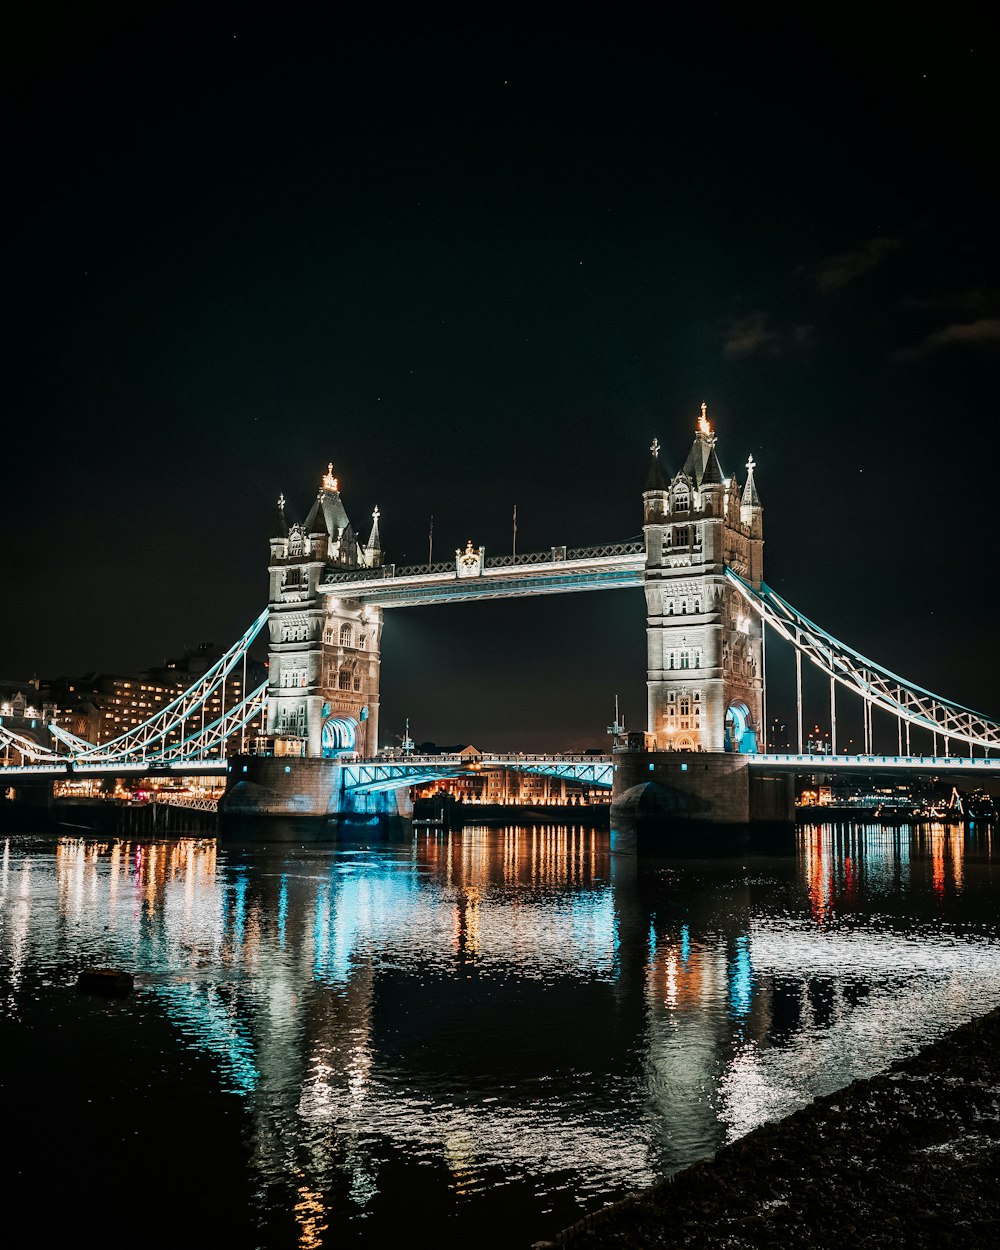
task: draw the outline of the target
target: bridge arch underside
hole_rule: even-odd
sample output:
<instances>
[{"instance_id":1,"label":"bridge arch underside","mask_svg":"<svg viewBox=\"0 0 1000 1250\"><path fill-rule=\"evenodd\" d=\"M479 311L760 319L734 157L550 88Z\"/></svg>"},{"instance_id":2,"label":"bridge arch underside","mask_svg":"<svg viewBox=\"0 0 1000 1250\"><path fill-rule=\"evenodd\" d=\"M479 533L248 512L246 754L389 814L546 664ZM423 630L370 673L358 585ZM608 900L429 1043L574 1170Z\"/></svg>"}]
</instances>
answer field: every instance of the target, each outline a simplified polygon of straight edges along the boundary
<instances>
[{"instance_id":1,"label":"bridge arch underside","mask_svg":"<svg viewBox=\"0 0 1000 1250\"><path fill-rule=\"evenodd\" d=\"M536 775L576 781L610 791L613 781L614 767L609 757L577 762L554 759L549 760L524 758L498 760L490 759L472 768L467 762L439 758L412 762L361 761L344 765L343 785L345 790L357 793L374 792L407 788L439 779L473 776L483 767L498 768Z\"/></svg>"},{"instance_id":2,"label":"bridge arch underside","mask_svg":"<svg viewBox=\"0 0 1000 1250\"><path fill-rule=\"evenodd\" d=\"M743 701L735 701L727 708L725 722L724 751L729 752L747 754L756 754L758 750L758 735L750 710Z\"/></svg>"},{"instance_id":3,"label":"bridge arch underside","mask_svg":"<svg viewBox=\"0 0 1000 1250\"><path fill-rule=\"evenodd\" d=\"M336 758L353 753L357 750L358 734L358 722L349 717L330 717L323 722L321 737L321 749L323 758Z\"/></svg>"}]
</instances>

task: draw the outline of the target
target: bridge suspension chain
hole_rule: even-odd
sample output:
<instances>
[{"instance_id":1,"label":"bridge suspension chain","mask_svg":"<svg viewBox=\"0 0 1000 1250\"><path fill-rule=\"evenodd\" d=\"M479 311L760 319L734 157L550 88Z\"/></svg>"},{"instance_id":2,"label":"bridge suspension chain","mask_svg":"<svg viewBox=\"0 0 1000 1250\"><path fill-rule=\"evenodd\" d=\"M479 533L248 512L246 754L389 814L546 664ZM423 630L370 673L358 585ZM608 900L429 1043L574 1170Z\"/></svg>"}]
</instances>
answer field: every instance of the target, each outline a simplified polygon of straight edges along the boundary
<instances>
[{"instance_id":1,"label":"bridge suspension chain","mask_svg":"<svg viewBox=\"0 0 1000 1250\"><path fill-rule=\"evenodd\" d=\"M23 762L29 759L33 765L54 765L63 767L75 763L94 766L104 766L140 761L152 764L168 764L210 757L215 752L222 759L228 737L250 724L266 704L267 681L209 723L205 723L204 714L213 695L224 685L233 670L243 659L269 617L266 608L237 641L198 680L150 718L108 742L96 745L53 723L46 726L53 738L68 749L63 752L41 744L0 724L0 763L7 763L12 752ZM199 727L192 732L184 732L194 716L200 719ZM168 739L178 731L182 734L180 741L168 744Z\"/></svg>"},{"instance_id":2,"label":"bridge suspension chain","mask_svg":"<svg viewBox=\"0 0 1000 1250\"><path fill-rule=\"evenodd\" d=\"M153 716L111 741L98 745L88 744L86 750L71 751L70 757L88 763L112 763L125 759L158 757L164 748L156 745L164 743L174 731L184 732L184 724L193 716L202 714L213 694L224 685L230 673L242 659L268 619L266 608L235 644L191 686ZM197 733L205 732L202 725Z\"/></svg>"},{"instance_id":3,"label":"bridge suspension chain","mask_svg":"<svg viewBox=\"0 0 1000 1250\"><path fill-rule=\"evenodd\" d=\"M841 685L860 696L866 707L866 741L870 742L870 707L878 707L902 721L985 750L1000 749L1000 724L977 712L942 698L906 680L841 642L799 612L763 582L758 590L728 567L724 573L767 626L772 628L815 666Z\"/></svg>"}]
</instances>

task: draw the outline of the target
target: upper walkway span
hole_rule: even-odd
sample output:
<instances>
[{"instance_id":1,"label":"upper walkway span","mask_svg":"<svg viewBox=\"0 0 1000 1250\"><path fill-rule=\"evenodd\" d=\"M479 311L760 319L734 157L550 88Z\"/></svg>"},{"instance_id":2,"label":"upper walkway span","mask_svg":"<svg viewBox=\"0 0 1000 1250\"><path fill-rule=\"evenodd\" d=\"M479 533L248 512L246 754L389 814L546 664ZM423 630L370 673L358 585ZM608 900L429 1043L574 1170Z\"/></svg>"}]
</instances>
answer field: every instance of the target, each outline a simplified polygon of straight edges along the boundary
<instances>
[{"instance_id":1,"label":"upper walkway span","mask_svg":"<svg viewBox=\"0 0 1000 1250\"><path fill-rule=\"evenodd\" d=\"M362 599L366 604L386 608L530 596L544 594L642 587L645 564L645 544L641 540L584 548L552 547L547 551L487 557L483 549L469 548L448 562L409 566L386 565L370 569L355 569L329 573L318 588L323 595L346 599Z\"/></svg>"}]
</instances>

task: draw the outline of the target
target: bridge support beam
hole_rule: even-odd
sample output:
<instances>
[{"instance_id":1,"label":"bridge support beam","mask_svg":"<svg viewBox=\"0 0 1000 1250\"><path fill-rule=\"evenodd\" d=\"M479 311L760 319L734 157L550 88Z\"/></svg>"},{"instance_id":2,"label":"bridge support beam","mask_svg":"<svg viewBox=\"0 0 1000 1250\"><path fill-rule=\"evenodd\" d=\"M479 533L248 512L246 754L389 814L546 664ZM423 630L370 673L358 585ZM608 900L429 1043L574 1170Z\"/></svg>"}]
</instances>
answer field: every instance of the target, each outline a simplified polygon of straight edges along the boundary
<instances>
[{"instance_id":1,"label":"bridge support beam","mask_svg":"<svg viewBox=\"0 0 1000 1250\"><path fill-rule=\"evenodd\" d=\"M611 811L611 850L618 853L707 855L757 849L790 850L794 848L794 776L747 762L746 757L730 752L616 752Z\"/></svg>"},{"instance_id":2,"label":"bridge support beam","mask_svg":"<svg viewBox=\"0 0 1000 1250\"><path fill-rule=\"evenodd\" d=\"M289 842L355 840L390 840L410 834L412 807L408 789L356 794L344 789L343 765L336 759L239 755L231 758L224 795L219 803L219 837L226 842Z\"/></svg>"}]
</instances>

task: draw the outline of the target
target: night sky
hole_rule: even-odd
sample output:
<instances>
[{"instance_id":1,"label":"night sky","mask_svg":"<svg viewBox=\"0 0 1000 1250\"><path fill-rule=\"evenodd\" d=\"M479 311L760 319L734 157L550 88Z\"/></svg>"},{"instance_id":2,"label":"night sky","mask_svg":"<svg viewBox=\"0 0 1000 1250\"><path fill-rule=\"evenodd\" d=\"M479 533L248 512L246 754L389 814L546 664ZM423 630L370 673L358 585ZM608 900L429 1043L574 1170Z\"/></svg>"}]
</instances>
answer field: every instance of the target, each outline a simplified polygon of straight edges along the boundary
<instances>
[{"instance_id":1,"label":"night sky","mask_svg":"<svg viewBox=\"0 0 1000 1250\"><path fill-rule=\"evenodd\" d=\"M834 634L927 688L1000 716L995 640L1000 292L996 142L999 48L972 8L950 5L923 27L912 9L856 26L839 6L673 8L659 22L583 7L556 24L513 9L477 21L293 2L279 5L25 5L3 48L5 166L2 499L5 559L0 678L136 671L204 640L231 642L265 604L267 548L280 491L301 519L332 459L350 517L365 538L377 503L384 547L396 563L424 561L432 513L436 560L469 539L508 552L516 503L519 551L637 537L650 443L658 435L672 472L684 461L704 399L727 474L754 455L764 512L766 581ZM639 590L388 612L383 643L382 738L410 729L416 739L502 749L603 747L617 692L630 729L645 723L644 601ZM775 667L769 709L790 715L786 681Z\"/></svg>"}]
</instances>

